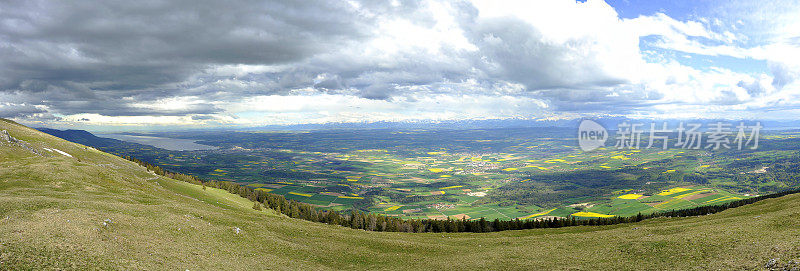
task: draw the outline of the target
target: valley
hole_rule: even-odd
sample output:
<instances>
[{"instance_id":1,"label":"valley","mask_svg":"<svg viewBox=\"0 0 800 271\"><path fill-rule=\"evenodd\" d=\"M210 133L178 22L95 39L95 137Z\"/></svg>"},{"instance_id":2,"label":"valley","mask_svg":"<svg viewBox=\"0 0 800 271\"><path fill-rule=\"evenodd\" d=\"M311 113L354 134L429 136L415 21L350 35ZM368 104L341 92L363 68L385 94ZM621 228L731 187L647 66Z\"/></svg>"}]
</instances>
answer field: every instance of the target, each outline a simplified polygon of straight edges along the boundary
<instances>
[{"instance_id":1,"label":"valley","mask_svg":"<svg viewBox=\"0 0 800 271\"><path fill-rule=\"evenodd\" d=\"M580 218L626 216L725 203L758 195L781 191L798 186L793 169L797 167L797 152L790 146L800 141L797 131L774 131L766 133L758 151L713 151L705 149L618 149L610 146L591 152L580 152L571 129L554 127L457 130L335 130L292 132L208 132L151 134L146 136L170 137L189 142L195 141L218 150L173 151L146 145L100 138L80 133L76 139L102 150L122 156L132 156L173 171L195 175L203 179L235 182L327 210L358 210L410 219L529 219L573 216Z\"/></svg>"}]
</instances>

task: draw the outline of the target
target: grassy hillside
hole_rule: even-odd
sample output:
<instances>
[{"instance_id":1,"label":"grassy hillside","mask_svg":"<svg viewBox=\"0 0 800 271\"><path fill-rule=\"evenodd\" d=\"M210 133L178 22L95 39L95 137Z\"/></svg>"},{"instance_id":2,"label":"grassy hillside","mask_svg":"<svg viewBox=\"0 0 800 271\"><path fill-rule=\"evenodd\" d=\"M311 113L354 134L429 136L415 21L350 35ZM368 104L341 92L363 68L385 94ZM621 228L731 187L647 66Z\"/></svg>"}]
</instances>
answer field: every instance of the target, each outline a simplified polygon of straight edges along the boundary
<instances>
[{"instance_id":1,"label":"grassy hillside","mask_svg":"<svg viewBox=\"0 0 800 271\"><path fill-rule=\"evenodd\" d=\"M800 194L769 200L703 217L654 219L632 224L596 227L577 227L488 233L424 234L369 232L315 223L278 216L270 211L254 211L249 201L216 189L208 189L154 175L131 162L0 119L0 130L7 130L12 137L28 142L28 148L0 140L0 269L298 269L479 269L559 269L582 270L611 269L627 270L658 269L754 269L763 267L770 259L780 258L779 264L787 265L789 260L800 258Z\"/></svg>"}]
</instances>

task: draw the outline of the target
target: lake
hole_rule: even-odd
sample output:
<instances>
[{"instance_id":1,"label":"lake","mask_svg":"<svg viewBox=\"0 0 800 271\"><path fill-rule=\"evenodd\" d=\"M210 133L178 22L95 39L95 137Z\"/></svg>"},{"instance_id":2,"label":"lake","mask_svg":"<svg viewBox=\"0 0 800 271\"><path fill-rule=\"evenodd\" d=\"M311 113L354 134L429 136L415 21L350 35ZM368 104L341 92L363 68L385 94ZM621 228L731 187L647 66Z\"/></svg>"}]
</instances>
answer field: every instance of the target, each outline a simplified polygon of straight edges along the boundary
<instances>
[{"instance_id":1,"label":"lake","mask_svg":"<svg viewBox=\"0 0 800 271\"><path fill-rule=\"evenodd\" d=\"M187 139L169 138L161 137L115 134L99 134L96 136L115 139L130 142L148 145L173 151L185 151L208 150L218 149L218 147L195 143L197 140Z\"/></svg>"}]
</instances>

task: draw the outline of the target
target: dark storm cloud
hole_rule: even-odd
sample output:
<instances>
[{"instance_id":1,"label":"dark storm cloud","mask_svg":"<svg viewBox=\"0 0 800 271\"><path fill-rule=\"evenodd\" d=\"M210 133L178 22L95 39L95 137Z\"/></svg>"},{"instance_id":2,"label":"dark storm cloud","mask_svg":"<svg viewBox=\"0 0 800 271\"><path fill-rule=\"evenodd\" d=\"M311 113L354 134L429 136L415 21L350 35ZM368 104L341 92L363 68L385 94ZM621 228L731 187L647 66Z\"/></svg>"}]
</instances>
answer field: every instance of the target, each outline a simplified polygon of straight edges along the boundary
<instances>
[{"instance_id":1,"label":"dark storm cloud","mask_svg":"<svg viewBox=\"0 0 800 271\"><path fill-rule=\"evenodd\" d=\"M615 113L626 114L637 110L641 110L656 104L656 101L663 98L663 94L659 92L642 85L636 84L611 87L575 88L551 89L538 90L533 92L536 95L542 97L548 97L548 101L554 106L562 111L581 112L598 112L607 111L612 107Z\"/></svg>"},{"instance_id":2,"label":"dark storm cloud","mask_svg":"<svg viewBox=\"0 0 800 271\"><path fill-rule=\"evenodd\" d=\"M28 100L42 102L51 109L63 113L94 112L111 115L148 113L138 112L119 99L129 96L141 101L182 95L183 87L170 88L171 84L176 84L212 65L237 64L270 65L297 62L319 53L329 51L369 36L375 14L364 13L341 1L152 1L6 1L0 5L0 91L26 94ZM210 113L216 110L202 105L195 113ZM176 114L181 112L158 112L151 110L150 114Z\"/></svg>"},{"instance_id":3,"label":"dark storm cloud","mask_svg":"<svg viewBox=\"0 0 800 271\"><path fill-rule=\"evenodd\" d=\"M45 113L46 111L31 105L26 104L22 104L0 103L0 117L5 118L9 118L30 117L37 114Z\"/></svg>"},{"instance_id":4,"label":"dark storm cloud","mask_svg":"<svg viewBox=\"0 0 800 271\"><path fill-rule=\"evenodd\" d=\"M309 87L326 92L353 94L372 99L384 99L401 94L398 88L439 83L444 80L458 82L471 77L469 58L445 47L436 61L433 56L414 50L400 52L398 57L390 61L370 59L361 55L359 44L376 34L377 21L383 18L403 17L423 27L431 27L436 20L428 10L420 9L416 1L403 1L397 6L384 1L367 1L350 3L337 1L247 1L230 2L212 1L126 1L88 2L28 1L3 3L0 12L0 39L5 40L0 47L0 91L12 91L25 94L25 101L47 105L49 109L63 114L94 113L111 116L152 114L211 113L218 111L211 106L199 107L197 112L152 110L144 111L128 105L133 102L152 101L162 98L190 95L207 97L213 100L225 100L249 95L285 94L292 89ZM261 65L289 65L294 67L285 71L250 74L234 79L250 85L224 85L218 82L233 79L230 75L219 76L205 73L209 67L238 64ZM454 6L474 16L475 10L462 2ZM329 74L327 78L317 78L321 74Z\"/></svg>"}]
</instances>

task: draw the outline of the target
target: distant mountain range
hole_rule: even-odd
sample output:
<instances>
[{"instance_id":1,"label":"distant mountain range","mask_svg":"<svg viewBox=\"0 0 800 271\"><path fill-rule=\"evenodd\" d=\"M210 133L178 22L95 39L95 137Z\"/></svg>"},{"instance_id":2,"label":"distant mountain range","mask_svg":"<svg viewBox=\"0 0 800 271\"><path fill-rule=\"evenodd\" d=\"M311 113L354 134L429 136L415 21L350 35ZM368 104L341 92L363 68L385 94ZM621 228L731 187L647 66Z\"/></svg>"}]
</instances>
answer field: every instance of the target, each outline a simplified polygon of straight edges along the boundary
<instances>
[{"instance_id":1,"label":"distant mountain range","mask_svg":"<svg viewBox=\"0 0 800 271\"><path fill-rule=\"evenodd\" d=\"M62 130L46 128L36 128L36 130L49 134L68 141L94 147L100 150L108 152L115 153L120 150L129 149L158 148L153 146L138 143L103 137L99 137L85 130L76 130L72 129L66 130Z\"/></svg>"},{"instance_id":2,"label":"distant mountain range","mask_svg":"<svg viewBox=\"0 0 800 271\"><path fill-rule=\"evenodd\" d=\"M412 121L390 122L358 122L284 125L271 125L236 129L238 130L251 131L268 130L277 131L341 129L482 129L505 128L540 127L550 127L577 128L582 119L543 120L519 119L491 119L487 120L463 120L441 121ZM678 123L700 123L704 124L715 123L719 121L727 123L736 123L740 120L703 119L698 120L692 119L637 119L620 117L592 118L609 130L615 130L617 125L624 122L643 123L647 125L652 122L659 124L666 121L670 127L677 127ZM800 121L748 120L741 120L747 123L752 123L759 121L765 129L795 129L800 128Z\"/></svg>"},{"instance_id":3,"label":"distant mountain range","mask_svg":"<svg viewBox=\"0 0 800 271\"><path fill-rule=\"evenodd\" d=\"M123 144L127 143L130 144L136 144L119 140L107 138L98 137L91 133L87 131L83 130L62 130L46 128L35 128L38 130L45 133L73 142L78 143L89 146L107 146Z\"/></svg>"}]
</instances>

